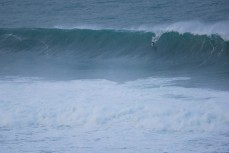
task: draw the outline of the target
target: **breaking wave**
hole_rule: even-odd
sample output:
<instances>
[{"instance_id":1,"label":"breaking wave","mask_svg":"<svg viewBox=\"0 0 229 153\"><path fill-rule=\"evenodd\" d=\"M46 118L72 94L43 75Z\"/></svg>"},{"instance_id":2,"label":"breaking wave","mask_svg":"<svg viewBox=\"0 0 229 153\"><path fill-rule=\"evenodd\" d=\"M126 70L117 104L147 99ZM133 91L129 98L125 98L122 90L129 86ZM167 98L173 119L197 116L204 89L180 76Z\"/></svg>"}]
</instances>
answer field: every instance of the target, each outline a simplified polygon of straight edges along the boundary
<instances>
[{"instance_id":1,"label":"breaking wave","mask_svg":"<svg viewBox=\"0 0 229 153\"><path fill-rule=\"evenodd\" d=\"M57 63L61 61L61 64L72 64L71 67L83 61L90 64L90 62L102 62L106 61L113 62L117 65L121 63L125 65L132 65L134 60L135 65L138 65L143 63L148 65L148 67L157 67L157 69L168 66L175 65L178 67L185 65L199 67L213 67L217 69L223 69L227 71L229 56L229 41L225 40L218 34L204 35L206 34L199 35L188 32L181 33L178 31L170 31L158 33L159 32L124 30L100 29L60 29L54 28L50 29L40 28L26 28L6 29L0 28L0 56L3 69L13 63L17 63L13 66L18 65L18 61L23 62L30 60L30 64L27 61L26 66L35 62L33 61L44 62L37 60L41 58L47 62L54 61ZM151 47L151 41L155 41L155 46ZM103 63L100 65L105 65L108 63ZM10 68L5 68L9 70Z\"/></svg>"}]
</instances>

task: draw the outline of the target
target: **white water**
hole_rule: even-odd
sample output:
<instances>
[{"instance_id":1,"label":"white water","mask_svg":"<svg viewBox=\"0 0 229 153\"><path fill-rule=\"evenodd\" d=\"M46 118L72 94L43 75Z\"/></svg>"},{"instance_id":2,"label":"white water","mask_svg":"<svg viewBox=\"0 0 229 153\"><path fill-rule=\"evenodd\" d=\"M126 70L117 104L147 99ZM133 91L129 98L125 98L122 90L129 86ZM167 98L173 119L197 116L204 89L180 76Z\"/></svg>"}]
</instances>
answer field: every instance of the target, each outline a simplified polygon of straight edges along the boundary
<instances>
[{"instance_id":1,"label":"white water","mask_svg":"<svg viewBox=\"0 0 229 153\"><path fill-rule=\"evenodd\" d=\"M188 88L176 86L175 81L189 81L190 78L150 78L128 82L120 84L106 80L84 80L62 81L47 81L36 78L2 78L0 82L0 147L1 153L28 152L78 152L82 153L87 152L115 152L133 152L140 153L153 152L157 153L166 152L223 152L225 153L229 151L229 91L218 91L210 89Z\"/></svg>"},{"instance_id":2,"label":"white water","mask_svg":"<svg viewBox=\"0 0 229 153\"><path fill-rule=\"evenodd\" d=\"M206 35L210 36L215 34L220 36L226 41L228 41L229 39L229 21L223 21L215 23L205 23L198 21L184 21L180 22L176 22L171 24L165 24L153 26L146 26L144 25L136 27L133 27L132 30L143 31L150 32L154 32L158 35L160 35L165 32L178 32L181 34L188 33L186 32L191 33L195 35Z\"/></svg>"},{"instance_id":3,"label":"white water","mask_svg":"<svg viewBox=\"0 0 229 153\"><path fill-rule=\"evenodd\" d=\"M106 27L98 25L83 25L69 26L65 26L61 25L55 26L55 28L62 29L85 29L98 30L102 30L106 29L107 30L111 29L115 30L140 31L149 32L153 32L160 36L162 34L166 32L177 32L181 34L188 33L186 32L191 33L195 35L206 35L210 36L215 34L221 36L221 38L228 42L229 38L229 21L224 21L212 23L205 23L200 21L194 20L190 20L192 21L182 21L168 24L148 25L144 25L128 27L121 27L117 28L106 26Z\"/></svg>"}]
</instances>

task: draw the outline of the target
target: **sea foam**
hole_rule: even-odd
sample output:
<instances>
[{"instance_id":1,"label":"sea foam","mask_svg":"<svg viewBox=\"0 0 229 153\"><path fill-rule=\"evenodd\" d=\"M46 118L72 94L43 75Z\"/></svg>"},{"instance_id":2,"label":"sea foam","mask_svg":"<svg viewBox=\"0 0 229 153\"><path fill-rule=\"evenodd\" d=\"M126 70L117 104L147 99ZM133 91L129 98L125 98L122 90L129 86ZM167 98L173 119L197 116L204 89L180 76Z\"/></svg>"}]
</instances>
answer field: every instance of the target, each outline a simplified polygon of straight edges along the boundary
<instances>
[{"instance_id":1,"label":"sea foam","mask_svg":"<svg viewBox=\"0 0 229 153\"><path fill-rule=\"evenodd\" d=\"M127 82L123 84L118 84L114 82L105 80L82 80L50 82L39 80L30 81L31 79L0 81L0 127L13 127L46 126L58 127L59 126L78 126L87 128L117 126L123 126L150 129L154 131L182 131L223 132L229 131L228 126L229 119L227 98L229 98L229 92L216 91L205 89L177 87L173 85L174 81L185 80L189 78L150 78L146 79Z\"/></svg>"}]
</instances>

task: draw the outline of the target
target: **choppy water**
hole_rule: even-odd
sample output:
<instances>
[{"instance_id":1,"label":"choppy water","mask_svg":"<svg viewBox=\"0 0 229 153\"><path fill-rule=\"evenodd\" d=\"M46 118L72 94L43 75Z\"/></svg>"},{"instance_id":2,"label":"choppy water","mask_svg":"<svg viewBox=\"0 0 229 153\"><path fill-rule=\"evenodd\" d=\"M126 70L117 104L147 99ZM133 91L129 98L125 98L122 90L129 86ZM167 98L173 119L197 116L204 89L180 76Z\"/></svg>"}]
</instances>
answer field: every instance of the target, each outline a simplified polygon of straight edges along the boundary
<instances>
[{"instance_id":1,"label":"choppy water","mask_svg":"<svg viewBox=\"0 0 229 153\"><path fill-rule=\"evenodd\" d=\"M43 1L4 1L0 2L0 145L0 149L2 153L27 152L43 153L50 152L99 152L125 152L147 153L176 152L225 153L229 151L229 100L229 70L229 27L229 4L227 0L198 1L194 0L186 1L102 1L55 1L51 0Z\"/></svg>"}]
</instances>

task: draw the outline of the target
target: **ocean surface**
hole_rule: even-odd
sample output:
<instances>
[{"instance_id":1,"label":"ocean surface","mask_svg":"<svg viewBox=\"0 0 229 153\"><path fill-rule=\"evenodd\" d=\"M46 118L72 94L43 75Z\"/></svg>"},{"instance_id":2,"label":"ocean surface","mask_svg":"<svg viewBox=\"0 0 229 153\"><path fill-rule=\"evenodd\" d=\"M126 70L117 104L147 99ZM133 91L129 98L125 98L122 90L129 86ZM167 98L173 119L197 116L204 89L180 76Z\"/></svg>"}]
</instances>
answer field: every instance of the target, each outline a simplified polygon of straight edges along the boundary
<instances>
[{"instance_id":1,"label":"ocean surface","mask_svg":"<svg viewBox=\"0 0 229 153\"><path fill-rule=\"evenodd\" d=\"M185 1L177 0L115 0L68 0L64 1L58 0L0 0L0 153L7 153L132 153L229 153L229 147L229 0L189 0Z\"/></svg>"}]
</instances>

